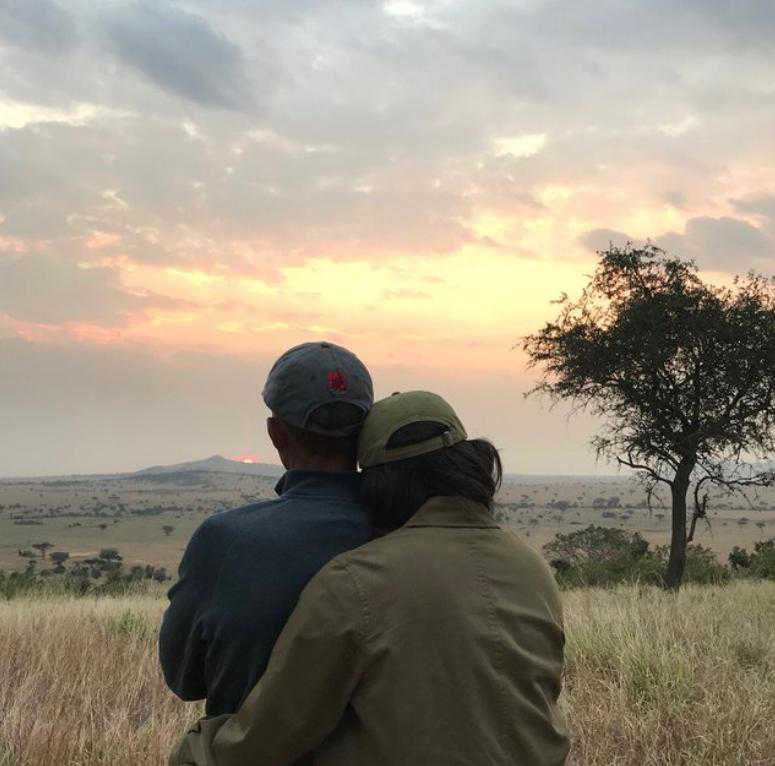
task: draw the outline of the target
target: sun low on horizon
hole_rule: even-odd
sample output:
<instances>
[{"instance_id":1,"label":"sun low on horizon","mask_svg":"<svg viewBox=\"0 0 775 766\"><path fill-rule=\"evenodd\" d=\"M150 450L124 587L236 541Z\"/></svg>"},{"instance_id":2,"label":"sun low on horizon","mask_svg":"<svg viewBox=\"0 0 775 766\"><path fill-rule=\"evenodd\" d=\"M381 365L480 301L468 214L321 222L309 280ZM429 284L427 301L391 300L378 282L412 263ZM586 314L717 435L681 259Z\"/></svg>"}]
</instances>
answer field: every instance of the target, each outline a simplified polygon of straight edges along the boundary
<instances>
[{"instance_id":1,"label":"sun low on horizon","mask_svg":"<svg viewBox=\"0 0 775 766\"><path fill-rule=\"evenodd\" d=\"M261 462L257 455L238 455L228 458L232 461L250 465L251 464L256 464Z\"/></svg>"},{"instance_id":2,"label":"sun low on horizon","mask_svg":"<svg viewBox=\"0 0 775 766\"><path fill-rule=\"evenodd\" d=\"M508 470L537 473L602 472L587 444L596 423L522 396L535 382L519 340L555 317L560 294L579 295L595 267L597 249L644 239L697 263L705 276L720 282L751 270L772 274L775 267L775 109L772 104L771 65L775 9L733 10L728 3L683 3L667 12L660 3L560 4L546 0L486 4L448 1L286 5L281 3L117 2L98 8L84 1L32 0L0 7L0 416L8 437L0 448L0 475L93 472L200 458L218 452L243 462L276 462L265 434L261 387L272 361L289 346L308 340L330 340L354 350L372 370L378 396L415 387L440 391L459 409L471 432L491 436L501 448Z\"/></svg>"}]
</instances>

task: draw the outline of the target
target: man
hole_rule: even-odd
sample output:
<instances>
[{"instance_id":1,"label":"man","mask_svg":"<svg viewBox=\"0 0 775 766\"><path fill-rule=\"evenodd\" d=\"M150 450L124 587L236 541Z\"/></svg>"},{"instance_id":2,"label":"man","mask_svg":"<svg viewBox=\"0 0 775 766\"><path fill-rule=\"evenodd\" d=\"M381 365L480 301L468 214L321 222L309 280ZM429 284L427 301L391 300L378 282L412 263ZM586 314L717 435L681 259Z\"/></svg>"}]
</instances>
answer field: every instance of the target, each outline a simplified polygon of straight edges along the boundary
<instances>
[{"instance_id":1,"label":"man","mask_svg":"<svg viewBox=\"0 0 775 766\"><path fill-rule=\"evenodd\" d=\"M502 476L497 450L485 439L469 439L457 415L442 398L428 392L415 391L391 396L373 406L361 434L359 449L365 503L390 533L336 558L319 572L304 591L271 656L268 669L235 715L204 719L191 730L169 762L174 766L289 766L305 755L317 766L563 766L570 748L558 702L562 684L564 636L560 595L550 569L537 553L494 520L491 507Z\"/></svg>"},{"instance_id":2,"label":"man","mask_svg":"<svg viewBox=\"0 0 775 766\"><path fill-rule=\"evenodd\" d=\"M330 342L305 343L284 353L271 369L262 395L272 414L267 421L268 434L287 471L277 485L278 499L257 503L209 517L193 534L181 563L178 582L169 591L170 604L164 616L160 638L160 661L169 687L184 700L206 699L206 713L210 716L234 712L264 671L273 646L308 580L333 557L369 541L372 530L359 500L359 479L356 469L357 435L373 402L372 378L356 355Z\"/></svg>"}]
</instances>

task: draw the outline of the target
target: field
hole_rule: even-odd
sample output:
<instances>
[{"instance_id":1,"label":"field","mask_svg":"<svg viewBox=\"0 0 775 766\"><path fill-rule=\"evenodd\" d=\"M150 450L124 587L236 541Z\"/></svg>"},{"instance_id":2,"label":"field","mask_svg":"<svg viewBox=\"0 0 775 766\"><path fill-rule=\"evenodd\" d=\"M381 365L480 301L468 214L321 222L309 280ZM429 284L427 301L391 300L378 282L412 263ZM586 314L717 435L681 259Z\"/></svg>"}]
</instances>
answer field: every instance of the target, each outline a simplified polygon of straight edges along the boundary
<instances>
[{"instance_id":1,"label":"field","mask_svg":"<svg viewBox=\"0 0 775 766\"><path fill-rule=\"evenodd\" d=\"M151 476L132 476L112 478L78 477L70 479L8 480L0 481L0 569L21 568L25 562L17 553L38 542L51 541L54 550L68 551L74 561L97 555L101 548L117 547L128 566L134 563L153 564L174 572L190 535L206 516L223 509L232 508L272 496L276 478L243 474L202 472ZM166 526L174 528L167 536L162 528Z\"/></svg>"},{"instance_id":2,"label":"field","mask_svg":"<svg viewBox=\"0 0 775 766\"><path fill-rule=\"evenodd\" d=\"M53 551L67 551L73 563L97 555L103 547L118 548L127 567L140 563L164 567L173 575L191 533L207 515L273 496L276 477L203 471L112 477L76 477L69 479L0 480L0 569L21 569L27 562L18 551L39 555L30 547L39 542L51 542ZM603 480L548 478L509 478L498 498L505 521L538 549L558 532L566 532L594 523L640 531L654 545L668 542L670 510L665 507L667 498L658 499L652 512L647 511L643 489L632 479ZM713 497L710 507L711 527L698 524L696 541L714 549L723 562L734 544L750 548L755 541L775 536L775 489L771 488L752 498L750 505L739 497Z\"/></svg>"},{"instance_id":3,"label":"field","mask_svg":"<svg viewBox=\"0 0 775 766\"><path fill-rule=\"evenodd\" d=\"M684 766L772 765L775 757L775 584L738 582L723 588L686 587L677 596L653 589L622 588L612 591L589 590L565 592L567 642L567 679L563 703L573 738L572 763L593 766L680 764ZM21 599L0 603L0 655L4 659L0 682L0 765L5 766L98 766L149 766L163 763L169 749L199 708L177 701L165 688L156 663L156 632L164 604L158 592L126 598L78 599L51 598Z\"/></svg>"},{"instance_id":4,"label":"field","mask_svg":"<svg viewBox=\"0 0 775 766\"><path fill-rule=\"evenodd\" d=\"M613 526L642 534L653 545L668 544L670 537L670 505L667 493L663 491L655 497L651 512L646 506L646 495L639 483L632 478L617 480L585 480L570 478L547 477L546 480L506 481L499 497L509 525L538 550L559 532L566 533L590 524ZM775 488L766 488L746 499L738 495L712 494L708 509L709 524L699 521L694 542L712 548L724 564L730 550L736 545L751 549L756 541L775 537Z\"/></svg>"},{"instance_id":5,"label":"field","mask_svg":"<svg viewBox=\"0 0 775 766\"><path fill-rule=\"evenodd\" d=\"M644 587L565 592L567 619L567 679L563 704L573 736L572 764L607 765L624 764L775 764L775 584L736 581L725 588L687 586L677 596ZM156 661L156 636L169 583L142 582L136 595L113 598L24 597L0 603L0 766L160 765L177 737L199 713L199 706L183 704L166 690ZM276 477L232 472L170 471L161 474L0 481L0 570L22 569L32 560L45 573L54 550L69 553L68 566L91 559L106 547L120 550L125 571L136 564L164 567L172 578L189 536L208 515L273 496ZM664 496L649 511L642 488L632 478L608 479L509 477L498 498L498 517L539 549L556 534L596 523L640 532L654 545L669 539L669 510ZM740 497L714 496L711 502L711 526L698 525L696 541L712 548L723 562L734 544L751 549L755 541L775 536L775 489L767 489L746 501ZM35 545L51 543L47 557Z\"/></svg>"}]
</instances>

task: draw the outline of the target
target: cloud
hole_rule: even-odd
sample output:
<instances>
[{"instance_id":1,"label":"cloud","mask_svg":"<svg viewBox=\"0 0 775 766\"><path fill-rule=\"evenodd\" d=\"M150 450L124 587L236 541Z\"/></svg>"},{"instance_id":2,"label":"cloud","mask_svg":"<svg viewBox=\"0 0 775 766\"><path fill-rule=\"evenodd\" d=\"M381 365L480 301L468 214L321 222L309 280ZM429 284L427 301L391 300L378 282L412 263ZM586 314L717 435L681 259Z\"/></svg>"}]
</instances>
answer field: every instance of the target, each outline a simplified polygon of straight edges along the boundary
<instances>
[{"instance_id":1,"label":"cloud","mask_svg":"<svg viewBox=\"0 0 775 766\"><path fill-rule=\"evenodd\" d=\"M532 156L542 150L546 143L547 137L545 133L540 133L509 137L498 137L493 139L493 146L495 155L499 157L504 156L511 156L515 158L524 158Z\"/></svg>"},{"instance_id":2,"label":"cloud","mask_svg":"<svg viewBox=\"0 0 775 766\"><path fill-rule=\"evenodd\" d=\"M752 213L763 218L768 221L771 225L775 225L775 194L758 193L760 194L750 194L739 199L732 200L732 204L736 210L742 213Z\"/></svg>"},{"instance_id":3,"label":"cloud","mask_svg":"<svg viewBox=\"0 0 775 766\"><path fill-rule=\"evenodd\" d=\"M62 259L38 255L11 256L0 251L0 312L23 321L48 324L77 321L85 321L111 325L120 322L126 313L154 304L148 297L131 294L121 289L116 271L106 267L83 268ZM162 299L165 305L169 303L168 299Z\"/></svg>"},{"instance_id":4,"label":"cloud","mask_svg":"<svg viewBox=\"0 0 775 766\"><path fill-rule=\"evenodd\" d=\"M388 301L397 300L408 300L412 301L417 300L429 300L433 297L429 292L406 288L400 288L402 289L389 290L383 291L383 298Z\"/></svg>"},{"instance_id":5,"label":"cloud","mask_svg":"<svg viewBox=\"0 0 775 766\"><path fill-rule=\"evenodd\" d=\"M771 267L775 261L775 240L764 231L740 219L729 217L712 218L708 217L697 217L687 220L684 234L669 233L655 239L656 245L674 254L694 259L702 267L731 272L739 272L752 268Z\"/></svg>"},{"instance_id":6,"label":"cloud","mask_svg":"<svg viewBox=\"0 0 775 766\"><path fill-rule=\"evenodd\" d=\"M110 111L93 104L79 103L68 109L59 109L4 99L0 99L0 131L7 129L20 129L30 125L36 125L44 123L57 123L75 126L82 126L104 115L109 115Z\"/></svg>"},{"instance_id":7,"label":"cloud","mask_svg":"<svg viewBox=\"0 0 775 766\"><path fill-rule=\"evenodd\" d=\"M729 46L748 47L754 42L765 48L772 48L775 37L775 15L769 0L743 0L739 3L728 0L683 0L680 4L669 0L645 0L624 3L619 0L600 0L593 4L570 3L565 0L551 0L509 10L510 14L521 18L535 30L553 31L556 39L565 43L573 37L583 44L630 51L700 43L705 49L722 49Z\"/></svg>"},{"instance_id":8,"label":"cloud","mask_svg":"<svg viewBox=\"0 0 775 766\"><path fill-rule=\"evenodd\" d=\"M80 102L103 109L88 125L69 131L51 128L4 132L0 137L0 171L0 210L7 232L32 237L64 236L74 220L107 229L128 226L159 231L161 243L147 252L156 260L198 250L189 243L204 243L221 268L243 267L226 243L237 239L274 258L297 261L321 255L346 258L358 250L379 253L445 253L471 241L469 223L482 212L517 218L555 215L537 203L545 186L587 186L589 198L621 183L635 206L634 186L662 202L665 189L678 189L695 214L743 145L753 155L767 149L769 118L757 85L769 58L756 50L733 64L717 40L731 24L755 34L751 20L731 19L721 3L705 19L697 2L675 10L675 20L644 2L626 8L612 0L582 10L570 3L403 3L388 8L380 3L306 3L190 0L184 5L141 2L94 5L82 0L72 0L73 14L84 37L76 78L30 54L9 59L0 77L0 89L35 108L40 98L57 102L50 113L69 116ZM642 25L650 31L650 45L619 39L619 33ZM130 208L105 210L104 190L114 189ZM683 38L694 42L677 60L668 55ZM684 125L689 116L697 123L685 134L663 126ZM422 9L423 24L408 23ZM515 241L510 252L530 250ZM712 57L714 78L704 76ZM623 103L637 103L637 109L618 108Z\"/></svg>"},{"instance_id":9,"label":"cloud","mask_svg":"<svg viewBox=\"0 0 775 766\"><path fill-rule=\"evenodd\" d=\"M205 18L168 5L160 6L146 2L136 2L104 15L103 20L105 32L114 53L124 64L138 71L162 89L204 106L230 110L249 111L255 103L246 71L244 58L240 47L212 27Z\"/></svg>"},{"instance_id":10,"label":"cloud","mask_svg":"<svg viewBox=\"0 0 775 766\"><path fill-rule=\"evenodd\" d=\"M583 234L579 239L580 243L589 250L597 252L606 250L612 245L616 247L623 247L629 243L638 244L638 240L622 232L610 229L601 228L589 231Z\"/></svg>"},{"instance_id":11,"label":"cloud","mask_svg":"<svg viewBox=\"0 0 775 766\"><path fill-rule=\"evenodd\" d=\"M679 209L684 207L687 202L687 195L680 190L669 190L661 193L661 199L669 205Z\"/></svg>"},{"instance_id":12,"label":"cloud","mask_svg":"<svg viewBox=\"0 0 775 766\"><path fill-rule=\"evenodd\" d=\"M684 233L669 232L653 239L653 244L672 255L695 260L700 267L733 273L737 273L754 268L772 268L775 263L775 239L762 229L756 227L743 220L730 217L696 217L688 220L685 225ZM586 232L578 240L587 248L594 251L605 250L612 244L618 248L630 243L640 247L645 241L622 232L603 228Z\"/></svg>"},{"instance_id":13,"label":"cloud","mask_svg":"<svg viewBox=\"0 0 775 766\"><path fill-rule=\"evenodd\" d=\"M109 138L104 127L97 125L76 126L62 122L46 122L0 132L0 214L4 218L0 232L27 238L33 242L66 235L74 231L67 220L86 212L93 217L104 204L100 195L110 173L104 158Z\"/></svg>"},{"instance_id":14,"label":"cloud","mask_svg":"<svg viewBox=\"0 0 775 766\"><path fill-rule=\"evenodd\" d=\"M33 49L49 54L62 54L74 48L79 39L77 27L73 16L52 0L1 0L0 5L0 39L8 44L27 49Z\"/></svg>"},{"instance_id":15,"label":"cloud","mask_svg":"<svg viewBox=\"0 0 775 766\"><path fill-rule=\"evenodd\" d=\"M775 133L775 98L765 90L771 64L765 31L775 25L775 8L754 2L732 13L730 3L690 1L666 12L668 1L623 3L607 0L589 7L564 1L510 2L347 3L190 0L178 3L69 0L67 12L80 40L67 67L34 45L0 50L0 89L10 104L0 142L0 235L24 238L32 253L45 240L47 254L85 258L78 245L95 230L121 235L121 242L104 249L132 261L278 279L282 268L315 258L380 260L434 257L468 246L498 248L505 259L532 252L558 260L578 257L578 231L606 226L620 242L626 229L663 231L676 226L677 215L716 216L732 192L742 201ZM767 234L764 213L739 208L741 219ZM607 247L611 232L585 234L585 247ZM691 250L698 234L671 243ZM30 23L25 3L10 4ZM754 231L751 252L762 252ZM767 184L763 168L755 183ZM737 46L749 40L744 57Z\"/></svg>"}]
</instances>

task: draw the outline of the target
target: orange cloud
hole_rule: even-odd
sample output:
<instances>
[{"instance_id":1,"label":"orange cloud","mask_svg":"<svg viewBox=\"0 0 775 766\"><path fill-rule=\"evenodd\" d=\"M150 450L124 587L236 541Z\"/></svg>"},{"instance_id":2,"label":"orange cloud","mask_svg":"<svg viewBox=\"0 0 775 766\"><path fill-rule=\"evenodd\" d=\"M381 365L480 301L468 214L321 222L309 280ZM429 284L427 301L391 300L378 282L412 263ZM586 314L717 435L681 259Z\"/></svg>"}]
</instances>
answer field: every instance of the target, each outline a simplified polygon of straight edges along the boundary
<instances>
[{"instance_id":1,"label":"orange cloud","mask_svg":"<svg viewBox=\"0 0 775 766\"><path fill-rule=\"evenodd\" d=\"M94 231L85 239L85 246L91 250L103 248L118 244L121 240L121 236L117 234L100 231Z\"/></svg>"}]
</instances>

